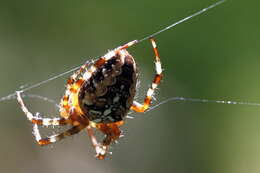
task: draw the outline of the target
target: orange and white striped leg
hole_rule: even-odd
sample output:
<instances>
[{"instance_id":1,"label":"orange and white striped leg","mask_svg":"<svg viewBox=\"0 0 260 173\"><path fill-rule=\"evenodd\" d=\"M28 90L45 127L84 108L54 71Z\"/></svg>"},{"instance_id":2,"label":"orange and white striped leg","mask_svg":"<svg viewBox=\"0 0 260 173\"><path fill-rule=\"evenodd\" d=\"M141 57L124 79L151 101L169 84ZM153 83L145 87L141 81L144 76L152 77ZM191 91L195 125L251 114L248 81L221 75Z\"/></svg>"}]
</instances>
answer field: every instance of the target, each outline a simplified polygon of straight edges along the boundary
<instances>
[{"instance_id":1,"label":"orange and white striped leg","mask_svg":"<svg viewBox=\"0 0 260 173\"><path fill-rule=\"evenodd\" d=\"M119 126L123 124L123 122L117 122L119 123L103 124L105 123L97 124L89 124L91 125L87 127L87 131L92 143L92 144L96 151L96 157L101 160L103 160L105 157L109 148L109 145L114 142L116 142L116 140L120 138L122 133L119 127ZM103 139L102 143L98 143L94 134L92 127L96 128L105 134L105 138Z\"/></svg>"},{"instance_id":2,"label":"orange and white striped leg","mask_svg":"<svg viewBox=\"0 0 260 173\"><path fill-rule=\"evenodd\" d=\"M125 44L124 45L117 48L116 51L119 50L126 49L134 45L139 42L138 40L134 40L132 41L131 41Z\"/></svg>"},{"instance_id":3,"label":"orange and white striped leg","mask_svg":"<svg viewBox=\"0 0 260 173\"><path fill-rule=\"evenodd\" d=\"M16 92L17 96L18 103L19 103L22 110L27 117L28 120L35 124L46 126L52 125L54 126L65 125L69 123L71 121L61 117L55 118L43 118L38 115L33 115L28 109L25 105L21 95L21 91L18 91Z\"/></svg>"},{"instance_id":4,"label":"orange and white striped leg","mask_svg":"<svg viewBox=\"0 0 260 173\"><path fill-rule=\"evenodd\" d=\"M89 66L89 63L87 62L81 66L78 70L71 75L67 81L68 86L69 85L72 85L77 79L80 74L85 70L86 70L87 66Z\"/></svg>"},{"instance_id":5,"label":"orange and white striped leg","mask_svg":"<svg viewBox=\"0 0 260 173\"><path fill-rule=\"evenodd\" d=\"M88 135L89 136L93 147L94 147L96 152L96 156L94 156L101 160L103 160L105 157L107 153L108 147L107 145L103 145L97 142L97 140L94 134L94 131L90 125L86 127Z\"/></svg>"},{"instance_id":6,"label":"orange and white striped leg","mask_svg":"<svg viewBox=\"0 0 260 173\"><path fill-rule=\"evenodd\" d=\"M54 143L61 140L66 137L69 136L71 136L79 132L87 126L83 125L74 126L66 131L62 133L54 135L44 138L42 138L38 128L38 126L39 125L35 124L33 126L33 134L38 144L42 146Z\"/></svg>"},{"instance_id":7,"label":"orange and white striped leg","mask_svg":"<svg viewBox=\"0 0 260 173\"><path fill-rule=\"evenodd\" d=\"M112 57L110 57L113 52L111 51L103 57L101 57L92 65L90 67L88 63L87 63L81 66L79 70L76 72L68 79L67 84L67 88L65 94L62 99L60 103L60 112L63 117L68 117L69 115L70 109L72 105L70 105L71 98L77 93L83 83L89 79L96 70L96 69L105 64L107 60L111 58ZM84 73L82 77L77 77L85 70L86 70ZM89 66L89 67L87 70L86 68Z\"/></svg>"},{"instance_id":8,"label":"orange and white striped leg","mask_svg":"<svg viewBox=\"0 0 260 173\"><path fill-rule=\"evenodd\" d=\"M83 80L81 79L77 79L80 73L87 69L88 63L86 63L82 65L76 72L71 75L67 81L67 87L65 94L62 99L60 103L60 109L61 115L65 116L63 117L68 117L69 115L69 111L70 107L68 101L69 103L69 98L71 94L71 93L75 93L77 88L83 83Z\"/></svg>"},{"instance_id":9,"label":"orange and white striped leg","mask_svg":"<svg viewBox=\"0 0 260 173\"><path fill-rule=\"evenodd\" d=\"M133 110L137 112L145 112L149 107L151 103L154 92L158 85L159 85L162 78L162 69L159 55L156 43L154 39L152 38L150 38L150 40L152 44L155 55L155 66L156 74L153 80L153 82L151 86L148 90L143 104L137 103L139 102L134 101L133 105L131 106L131 110Z\"/></svg>"}]
</instances>

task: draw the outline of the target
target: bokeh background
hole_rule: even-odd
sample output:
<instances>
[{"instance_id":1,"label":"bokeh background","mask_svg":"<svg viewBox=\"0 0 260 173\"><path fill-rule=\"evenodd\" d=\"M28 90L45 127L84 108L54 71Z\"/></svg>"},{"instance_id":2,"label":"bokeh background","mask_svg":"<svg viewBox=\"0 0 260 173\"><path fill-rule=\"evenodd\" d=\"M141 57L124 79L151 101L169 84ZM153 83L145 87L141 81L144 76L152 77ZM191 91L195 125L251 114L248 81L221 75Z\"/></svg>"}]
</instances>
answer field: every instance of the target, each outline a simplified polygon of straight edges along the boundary
<instances>
[{"instance_id":1,"label":"bokeh background","mask_svg":"<svg viewBox=\"0 0 260 173\"><path fill-rule=\"evenodd\" d=\"M260 107L256 106L213 104L215 103L172 102L162 105L144 115L133 113L134 119L127 121L123 128L125 135L111 150L113 154L104 161L100 161L94 158L94 151L85 132L45 148L37 146L31 134L31 125L26 119L15 100L0 101L0 173L29 173L39 172L57 173L86 172L99 173L103 172L114 173L151 172L155 173L163 171L179 173L246 173L260 173ZM0 97L8 95L16 90L22 85L28 86L68 70L90 59L106 53L108 49L112 49L128 41L135 39L140 39L162 28L215 2L211 0L152 0L110 1L70 0L56 1L50 0L40 1L0 0L0 74L1 84ZM260 67L260 24L259 1L228 0L227 2L195 18L161 34L156 37L164 69L164 78L156 97L155 104L169 97L180 96L223 100L247 101L260 103L259 81ZM141 85L139 89L138 99L141 100L154 74L153 53L149 41L145 41L129 49L138 62L141 74ZM42 95L54 100L58 103L64 91L65 81L68 75L32 90L26 93ZM46 115L57 116L58 112L52 104L36 99L25 99L32 111L39 111ZM52 134L53 129L51 128L43 134Z\"/></svg>"}]
</instances>

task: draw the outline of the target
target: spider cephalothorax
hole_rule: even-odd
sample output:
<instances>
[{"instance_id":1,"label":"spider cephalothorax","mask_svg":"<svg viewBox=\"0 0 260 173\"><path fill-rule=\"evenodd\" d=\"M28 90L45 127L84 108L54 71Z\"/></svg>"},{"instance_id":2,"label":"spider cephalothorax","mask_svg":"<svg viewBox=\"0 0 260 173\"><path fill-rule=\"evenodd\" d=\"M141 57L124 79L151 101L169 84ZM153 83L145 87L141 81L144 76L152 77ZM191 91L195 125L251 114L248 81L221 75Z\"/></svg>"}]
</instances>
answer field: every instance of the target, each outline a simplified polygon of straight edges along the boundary
<instances>
[{"instance_id":1,"label":"spider cephalothorax","mask_svg":"<svg viewBox=\"0 0 260 173\"><path fill-rule=\"evenodd\" d=\"M104 159L110 144L118 139L122 133L119 128L124 122L124 118L130 109L137 112L145 112L148 108L151 102L154 91L160 82L162 75L161 65L156 45L154 39L150 38L155 54L156 75L151 86L148 90L143 104L140 104L134 100L136 89L137 78L138 78L135 60L126 50L129 47L137 43L137 40L132 41L109 52L92 63L86 63L68 79L66 92L61 101L60 106L60 113L61 117L57 118L41 118L38 114L34 115L30 112L29 112L22 99L21 92L17 91L17 98L23 111L29 120L34 124L33 131L35 138L39 145L47 145L62 139L66 136L70 136L81 131L81 130L86 129L93 145L96 151L96 156L100 159ZM38 129L38 125L73 125L70 129L63 133L44 138L42 138ZM104 133L105 137L101 143L97 142L96 137L95 139L93 128L97 129Z\"/></svg>"}]
</instances>

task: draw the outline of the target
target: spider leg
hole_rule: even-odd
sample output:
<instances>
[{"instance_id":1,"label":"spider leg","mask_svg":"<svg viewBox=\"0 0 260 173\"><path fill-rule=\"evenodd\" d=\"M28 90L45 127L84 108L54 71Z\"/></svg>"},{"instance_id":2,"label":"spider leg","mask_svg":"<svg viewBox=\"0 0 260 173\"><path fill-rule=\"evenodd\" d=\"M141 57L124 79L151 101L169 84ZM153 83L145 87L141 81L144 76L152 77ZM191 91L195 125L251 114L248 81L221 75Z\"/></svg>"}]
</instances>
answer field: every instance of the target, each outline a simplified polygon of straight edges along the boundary
<instances>
[{"instance_id":1,"label":"spider leg","mask_svg":"<svg viewBox=\"0 0 260 173\"><path fill-rule=\"evenodd\" d=\"M89 64L87 61L86 63L82 65L79 69L70 76L67 81L67 85L65 94L61 100L60 105L60 112L63 117L68 117L69 115L70 107L69 103L70 95L76 93L78 88L79 88L84 81L79 75L85 70L86 70L87 66L89 66Z\"/></svg>"},{"instance_id":2,"label":"spider leg","mask_svg":"<svg viewBox=\"0 0 260 173\"><path fill-rule=\"evenodd\" d=\"M85 70L86 70L86 69L89 64L87 61L86 63L81 66L75 73L68 78L67 83L69 85L73 84L76 80L79 75Z\"/></svg>"},{"instance_id":3,"label":"spider leg","mask_svg":"<svg viewBox=\"0 0 260 173\"><path fill-rule=\"evenodd\" d=\"M89 64L87 63L86 63L80 67L80 69L73 74L67 81L67 85L65 94L62 99L60 103L60 112L63 117L69 117L69 113L71 106L71 104L69 103L72 97L77 97L77 94L82 84L89 79L92 75L92 73L96 71L96 69L105 64L108 58L106 57L100 57L96 62L87 69L85 68L87 68ZM86 71L83 76L78 77L85 69Z\"/></svg>"},{"instance_id":4,"label":"spider leg","mask_svg":"<svg viewBox=\"0 0 260 173\"><path fill-rule=\"evenodd\" d=\"M97 128L103 132L106 135L102 143L98 143L96 137L94 136L94 132L91 126L87 126L87 131L92 143L92 144L96 151L96 157L101 160L103 160L105 157L106 156L109 145L114 141L115 141L119 138L121 134L121 130L119 128L116 124L102 124L98 125L95 125L96 127Z\"/></svg>"},{"instance_id":5,"label":"spider leg","mask_svg":"<svg viewBox=\"0 0 260 173\"><path fill-rule=\"evenodd\" d=\"M118 48L116 49L119 50L126 49L134 45L139 42L138 40L134 40L132 41L131 41L122 46L121 46Z\"/></svg>"},{"instance_id":6,"label":"spider leg","mask_svg":"<svg viewBox=\"0 0 260 173\"><path fill-rule=\"evenodd\" d=\"M152 97L154 93L155 90L160 83L160 82L162 78L162 71L160 59L158 51L155 40L152 38L150 38L150 40L152 44L155 55L155 63L156 75L155 75L151 86L148 90L143 104L141 104L135 101L134 102L130 109L131 109L137 112L145 112L149 107L151 103Z\"/></svg>"},{"instance_id":7,"label":"spider leg","mask_svg":"<svg viewBox=\"0 0 260 173\"><path fill-rule=\"evenodd\" d=\"M38 144L42 146L54 143L61 140L62 139L68 136L71 136L79 132L86 127L86 125L82 125L74 126L66 131L59 134L57 134L44 138L42 138L38 128L38 126L39 125L35 124L33 126L33 134Z\"/></svg>"},{"instance_id":8,"label":"spider leg","mask_svg":"<svg viewBox=\"0 0 260 173\"><path fill-rule=\"evenodd\" d=\"M57 126L60 125L65 125L69 123L71 121L61 117L55 118L43 118L38 115L36 116L31 113L25 105L23 100L21 96L21 91L17 91L17 97L18 103L19 103L22 110L24 112L28 119L30 121L34 124L42 125L46 126L53 125Z\"/></svg>"},{"instance_id":9,"label":"spider leg","mask_svg":"<svg viewBox=\"0 0 260 173\"><path fill-rule=\"evenodd\" d=\"M108 146L103 145L97 142L97 140L94 134L94 132L91 126L87 126L87 129L86 127L88 134L88 135L90 138L92 145L95 149L96 153L96 157L101 160L103 160L104 159L107 152Z\"/></svg>"}]
</instances>

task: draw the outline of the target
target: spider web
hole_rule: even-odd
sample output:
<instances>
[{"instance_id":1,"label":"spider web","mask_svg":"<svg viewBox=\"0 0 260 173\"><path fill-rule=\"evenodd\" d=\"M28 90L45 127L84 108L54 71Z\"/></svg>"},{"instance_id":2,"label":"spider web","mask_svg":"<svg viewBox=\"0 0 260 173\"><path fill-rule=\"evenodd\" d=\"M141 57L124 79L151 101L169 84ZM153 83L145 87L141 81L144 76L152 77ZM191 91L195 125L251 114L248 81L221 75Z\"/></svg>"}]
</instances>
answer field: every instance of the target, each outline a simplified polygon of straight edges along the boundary
<instances>
[{"instance_id":1,"label":"spider web","mask_svg":"<svg viewBox=\"0 0 260 173\"><path fill-rule=\"evenodd\" d=\"M244 102L239 101L219 100L215 100L196 98L176 97L171 97L167 99L166 99L151 107L150 108L147 112L148 112L166 103L174 101L174 102L181 101L193 102L208 103L230 104L237 105L237 104L241 105L260 106L260 103ZM29 86L22 89L20 88L21 92L23 93L22 97L26 97L40 99L53 104L57 107L59 107L59 105L53 100L39 95L29 94L25 94L24 91L25 92L38 87L45 84L57 79L65 75L73 72L79 69L80 67L81 66L76 66L62 73L52 76L45 80L41 81ZM148 38L154 37L176 26L177 25L182 23L209 10L225 2L225 0L221 0L217 2L192 14L172 24L167 26L164 28L145 37L139 40L138 40L137 44L144 41L150 39ZM16 92L14 92L2 97L0 97L0 102L6 101L8 100L15 99L16 97Z\"/></svg>"}]
</instances>

